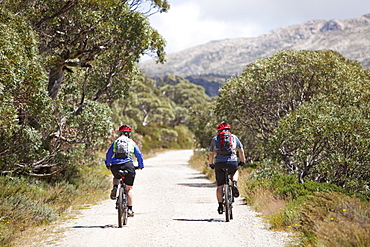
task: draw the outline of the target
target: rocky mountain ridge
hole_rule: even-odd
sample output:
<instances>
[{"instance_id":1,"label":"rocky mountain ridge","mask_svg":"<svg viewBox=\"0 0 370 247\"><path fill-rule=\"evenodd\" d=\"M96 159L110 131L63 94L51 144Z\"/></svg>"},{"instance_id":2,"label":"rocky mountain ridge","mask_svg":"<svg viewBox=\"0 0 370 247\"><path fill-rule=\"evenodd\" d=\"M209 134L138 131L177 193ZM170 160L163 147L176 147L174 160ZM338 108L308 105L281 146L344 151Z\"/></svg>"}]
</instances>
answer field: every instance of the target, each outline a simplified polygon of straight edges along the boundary
<instances>
[{"instance_id":1,"label":"rocky mountain ridge","mask_svg":"<svg viewBox=\"0 0 370 247\"><path fill-rule=\"evenodd\" d=\"M240 75L246 66L260 58L268 57L281 50L323 50L328 49L336 51L340 53L347 58L358 61L365 67L370 68L370 13L354 19L344 20L314 20L302 24L276 29L254 38L245 38L229 39L213 41L180 52L167 55L167 62L164 64L157 64L153 61L146 61L139 64L139 67L152 78L161 77L167 74L173 74L187 78L201 78L206 76L220 79Z\"/></svg>"}]
</instances>

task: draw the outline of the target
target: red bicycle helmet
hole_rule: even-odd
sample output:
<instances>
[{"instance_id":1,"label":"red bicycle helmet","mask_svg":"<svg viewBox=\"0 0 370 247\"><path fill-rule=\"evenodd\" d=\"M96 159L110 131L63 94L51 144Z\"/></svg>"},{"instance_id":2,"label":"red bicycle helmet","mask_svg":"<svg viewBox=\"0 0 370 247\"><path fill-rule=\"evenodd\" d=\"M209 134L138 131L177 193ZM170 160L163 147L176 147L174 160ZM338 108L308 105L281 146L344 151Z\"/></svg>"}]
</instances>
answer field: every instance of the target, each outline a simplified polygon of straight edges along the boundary
<instances>
[{"instance_id":1,"label":"red bicycle helmet","mask_svg":"<svg viewBox=\"0 0 370 247\"><path fill-rule=\"evenodd\" d=\"M230 125L228 123L224 122L220 124L219 124L217 128L217 130L231 129Z\"/></svg>"},{"instance_id":2,"label":"red bicycle helmet","mask_svg":"<svg viewBox=\"0 0 370 247\"><path fill-rule=\"evenodd\" d=\"M126 125L122 125L119 129L120 132L131 132L132 130L130 126Z\"/></svg>"}]
</instances>

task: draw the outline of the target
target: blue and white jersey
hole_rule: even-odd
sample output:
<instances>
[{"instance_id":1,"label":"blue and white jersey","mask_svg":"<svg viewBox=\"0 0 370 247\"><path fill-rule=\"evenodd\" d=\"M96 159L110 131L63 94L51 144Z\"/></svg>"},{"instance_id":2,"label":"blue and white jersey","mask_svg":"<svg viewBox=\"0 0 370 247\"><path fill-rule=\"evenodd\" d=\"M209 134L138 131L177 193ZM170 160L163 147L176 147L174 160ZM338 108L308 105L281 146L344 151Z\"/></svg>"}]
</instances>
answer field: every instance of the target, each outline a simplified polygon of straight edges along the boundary
<instances>
[{"instance_id":1,"label":"blue and white jersey","mask_svg":"<svg viewBox=\"0 0 370 247\"><path fill-rule=\"evenodd\" d=\"M143 156L139 148L135 142L131 139L129 139L129 148L128 146L129 157L125 158L126 159L113 158L115 149L116 147L116 141L112 143L106 154L106 158L105 163L106 165L125 164L123 163L133 162L132 154L133 155L137 158L139 168L144 168L143 157Z\"/></svg>"}]
</instances>

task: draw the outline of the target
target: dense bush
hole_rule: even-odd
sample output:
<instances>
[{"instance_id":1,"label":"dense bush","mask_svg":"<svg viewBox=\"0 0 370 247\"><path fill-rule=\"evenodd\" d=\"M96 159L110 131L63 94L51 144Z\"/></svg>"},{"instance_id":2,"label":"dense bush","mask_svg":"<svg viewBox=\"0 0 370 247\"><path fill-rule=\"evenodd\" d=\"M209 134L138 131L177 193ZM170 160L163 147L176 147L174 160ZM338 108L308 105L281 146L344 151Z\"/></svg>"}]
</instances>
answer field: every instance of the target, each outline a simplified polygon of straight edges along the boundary
<instances>
[{"instance_id":1,"label":"dense bush","mask_svg":"<svg viewBox=\"0 0 370 247\"><path fill-rule=\"evenodd\" d=\"M245 151L248 161L260 161L267 159L275 160L279 167L281 162L287 171L297 173L297 180L303 183L308 180L335 184L342 187L348 191L356 191L368 197L370 184L369 155L368 150L370 133L368 116L370 107L370 74L368 70L363 69L358 62L349 60L334 51L281 51L268 58L261 59L247 66L242 75L238 77L229 79L220 90L220 96L217 100L215 111L216 117L223 117L230 122L235 132L246 146Z\"/></svg>"},{"instance_id":2,"label":"dense bush","mask_svg":"<svg viewBox=\"0 0 370 247\"><path fill-rule=\"evenodd\" d=\"M326 101L322 100L308 104L304 104L297 110L289 114L279 122L279 126L273 139L276 146L280 146L289 156L290 162L295 164L299 168L301 180L307 178L317 181L333 183L343 187L348 191L355 191L360 192L366 196L369 196L368 191L370 175L370 169L367 164L370 162L368 150L370 138L369 120L366 118L367 113L355 106L342 107Z\"/></svg>"}]
</instances>

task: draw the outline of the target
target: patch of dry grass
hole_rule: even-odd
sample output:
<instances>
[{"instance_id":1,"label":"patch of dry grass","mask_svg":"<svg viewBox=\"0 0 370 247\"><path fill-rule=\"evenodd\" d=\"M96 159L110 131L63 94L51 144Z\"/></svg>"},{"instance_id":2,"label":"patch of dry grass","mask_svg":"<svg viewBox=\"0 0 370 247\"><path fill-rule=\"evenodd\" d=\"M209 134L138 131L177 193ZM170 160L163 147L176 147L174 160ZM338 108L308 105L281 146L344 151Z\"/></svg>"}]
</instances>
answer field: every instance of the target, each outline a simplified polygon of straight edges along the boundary
<instances>
[{"instance_id":1,"label":"patch of dry grass","mask_svg":"<svg viewBox=\"0 0 370 247\"><path fill-rule=\"evenodd\" d=\"M310 196L301 213L301 231L308 236L316 236L312 239L307 239L313 244L331 247L342 246L348 246L365 247L370 246L370 210L369 203L360 201L359 199L353 196L341 195L337 193L329 192L321 192L314 195L316 196Z\"/></svg>"}]
</instances>

